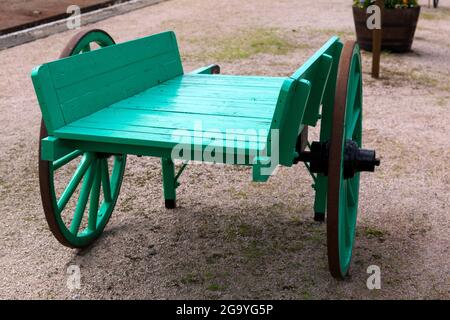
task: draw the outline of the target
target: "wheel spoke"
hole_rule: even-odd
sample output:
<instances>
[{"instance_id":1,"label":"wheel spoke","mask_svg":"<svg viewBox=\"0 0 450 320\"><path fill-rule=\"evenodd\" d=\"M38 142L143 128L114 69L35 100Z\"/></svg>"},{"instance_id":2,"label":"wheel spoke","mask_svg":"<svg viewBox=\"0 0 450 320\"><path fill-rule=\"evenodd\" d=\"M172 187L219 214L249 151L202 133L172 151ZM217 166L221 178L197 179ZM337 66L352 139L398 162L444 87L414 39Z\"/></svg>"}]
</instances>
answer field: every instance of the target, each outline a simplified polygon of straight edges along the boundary
<instances>
[{"instance_id":1,"label":"wheel spoke","mask_svg":"<svg viewBox=\"0 0 450 320\"><path fill-rule=\"evenodd\" d=\"M356 73L351 81L350 86L348 90L348 96L350 99L347 104L347 113L353 113L353 108L359 91L360 85L360 73Z\"/></svg>"},{"instance_id":2,"label":"wheel spoke","mask_svg":"<svg viewBox=\"0 0 450 320\"><path fill-rule=\"evenodd\" d=\"M79 156L83 154L83 151L79 150L74 150L74 151L53 162L53 170L56 170L70 162Z\"/></svg>"},{"instance_id":3,"label":"wheel spoke","mask_svg":"<svg viewBox=\"0 0 450 320\"><path fill-rule=\"evenodd\" d=\"M95 175L90 195L90 202L88 220L88 229L91 231L95 231L97 223L97 218L99 206L100 187L101 181L101 171L99 170L100 166L100 162L96 161L95 171Z\"/></svg>"},{"instance_id":4,"label":"wheel spoke","mask_svg":"<svg viewBox=\"0 0 450 320\"><path fill-rule=\"evenodd\" d=\"M347 182L347 201L349 206L353 207L356 203L356 201L353 189L353 179L348 179Z\"/></svg>"},{"instance_id":5,"label":"wheel spoke","mask_svg":"<svg viewBox=\"0 0 450 320\"><path fill-rule=\"evenodd\" d=\"M351 139L352 138L360 116L361 110L359 107L354 113L350 123L350 127L346 130L346 137L347 139Z\"/></svg>"},{"instance_id":6,"label":"wheel spoke","mask_svg":"<svg viewBox=\"0 0 450 320\"><path fill-rule=\"evenodd\" d=\"M344 229L340 231L344 233L343 237L345 246L347 247L349 243L349 222L347 201L348 195L348 180L344 180L341 186L343 194L341 200L341 212L340 219L343 219L342 224Z\"/></svg>"},{"instance_id":7,"label":"wheel spoke","mask_svg":"<svg viewBox=\"0 0 450 320\"><path fill-rule=\"evenodd\" d=\"M353 100L353 105L352 103L353 110L362 108L361 107L361 90L362 82L360 82L360 76L358 73L358 87L355 94L355 98Z\"/></svg>"},{"instance_id":8,"label":"wheel spoke","mask_svg":"<svg viewBox=\"0 0 450 320\"><path fill-rule=\"evenodd\" d=\"M102 186L104 197L104 201L106 202L110 202L112 201L111 194L111 188L109 174L108 168L108 164L106 159L101 159L101 170Z\"/></svg>"},{"instance_id":9,"label":"wheel spoke","mask_svg":"<svg viewBox=\"0 0 450 320\"><path fill-rule=\"evenodd\" d=\"M84 53L91 51L90 45L89 42L86 46L81 49L81 52Z\"/></svg>"},{"instance_id":10,"label":"wheel spoke","mask_svg":"<svg viewBox=\"0 0 450 320\"><path fill-rule=\"evenodd\" d=\"M86 153L83 157L79 165L74 174L69 182L67 187L66 187L57 203L58 213L61 213L67 204L77 187L83 177L85 173L92 161L92 157L90 153Z\"/></svg>"},{"instance_id":11,"label":"wheel spoke","mask_svg":"<svg viewBox=\"0 0 450 320\"><path fill-rule=\"evenodd\" d=\"M345 232L344 230L345 236L345 246L348 247L351 245L351 229L349 223L348 210L346 210L345 217L346 215L345 224Z\"/></svg>"},{"instance_id":12,"label":"wheel spoke","mask_svg":"<svg viewBox=\"0 0 450 320\"><path fill-rule=\"evenodd\" d=\"M79 230L84 213L92 185L95 172L95 168L98 161L92 161L94 162L90 165L82 185L79 198L76 207L74 215L70 227L70 232L75 235L77 235Z\"/></svg>"}]
</instances>

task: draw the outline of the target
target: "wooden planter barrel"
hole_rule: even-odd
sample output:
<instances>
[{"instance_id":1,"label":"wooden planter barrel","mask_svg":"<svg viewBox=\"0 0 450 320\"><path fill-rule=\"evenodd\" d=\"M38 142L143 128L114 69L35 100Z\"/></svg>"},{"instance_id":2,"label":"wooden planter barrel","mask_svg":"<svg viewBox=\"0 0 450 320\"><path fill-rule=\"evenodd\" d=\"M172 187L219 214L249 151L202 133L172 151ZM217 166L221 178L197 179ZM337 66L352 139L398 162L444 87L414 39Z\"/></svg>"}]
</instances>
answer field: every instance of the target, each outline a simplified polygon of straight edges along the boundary
<instances>
[{"instance_id":1,"label":"wooden planter barrel","mask_svg":"<svg viewBox=\"0 0 450 320\"><path fill-rule=\"evenodd\" d=\"M386 50L394 52L407 52L411 50L412 45L417 24L420 12L420 7L415 7L413 8L391 9L384 9L382 16L382 50ZM368 30L366 22L369 15L366 13L366 9L360 8L353 6L353 12L357 37L357 41L361 48L367 51L372 51L372 38L373 30Z\"/></svg>"}]
</instances>

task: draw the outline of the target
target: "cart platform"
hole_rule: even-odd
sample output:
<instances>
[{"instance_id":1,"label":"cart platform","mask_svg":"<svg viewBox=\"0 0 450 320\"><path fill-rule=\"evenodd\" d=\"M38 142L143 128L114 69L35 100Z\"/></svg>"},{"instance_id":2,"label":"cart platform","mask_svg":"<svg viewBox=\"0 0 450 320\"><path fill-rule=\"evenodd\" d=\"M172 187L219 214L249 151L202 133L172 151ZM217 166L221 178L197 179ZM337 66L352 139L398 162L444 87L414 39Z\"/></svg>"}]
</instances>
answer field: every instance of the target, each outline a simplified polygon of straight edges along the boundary
<instances>
[{"instance_id":1,"label":"cart platform","mask_svg":"<svg viewBox=\"0 0 450 320\"><path fill-rule=\"evenodd\" d=\"M233 129L232 140L226 140L226 134L223 140L217 142L229 146L245 145L245 149L257 148L264 149L280 90L285 78L279 77L232 76L226 75L186 74L167 81L133 96L120 101L55 130L54 137L67 139L137 145L142 146L172 148L184 138L194 137L194 130L205 136L219 132L224 133ZM262 142L257 145L248 142L251 132L257 135ZM211 143L204 136L201 143Z\"/></svg>"}]
</instances>

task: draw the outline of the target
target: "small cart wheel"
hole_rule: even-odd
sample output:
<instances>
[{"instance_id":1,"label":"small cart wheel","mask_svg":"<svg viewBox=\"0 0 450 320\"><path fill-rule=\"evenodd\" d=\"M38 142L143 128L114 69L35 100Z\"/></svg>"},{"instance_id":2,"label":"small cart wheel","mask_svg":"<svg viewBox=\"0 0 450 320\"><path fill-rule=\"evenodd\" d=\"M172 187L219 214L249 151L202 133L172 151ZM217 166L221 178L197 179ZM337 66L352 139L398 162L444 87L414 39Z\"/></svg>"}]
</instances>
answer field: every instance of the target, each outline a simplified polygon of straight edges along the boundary
<instances>
[{"instance_id":1,"label":"small cart wheel","mask_svg":"<svg viewBox=\"0 0 450 320\"><path fill-rule=\"evenodd\" d=\"M437 8L439 3L439 0L433 0L433 4L434 8Z\"/></svg>"},{"instance_id":2,"label":"small cart wheel","mask_svg":"<svg viewBox=\"0 0 450 320\"><path fill-rule=\"evenodd\" d=\"M354 241L358 206L358 199L360 176L358 171L350 177L345 176L344 160L346 146L356 145L361 148L362 128L362 76L359 46L353 41L347 41L344 46L339 64L335 99L332 122L332 128L329 148L327 210L327 238L329 269L333 277L342 278L346 276L349 269Z\"/></svg>"},{"instance_id":3,"label":"small cart wheel","mask_svg":"<svg viewBox=\"0 0 450 320\"><path fill-rule=\"evenodd\" d=\"M80 150L74 150L70 153L54 161L47 161L41 160L41 140L49 135L43 120L41 124L39 143L39 176L41 196L46 219L50 229L59 242L66 246L73 248L85 248L100 236L110 217L114 208L119 194L125 168L126 155L115 155L87 152ZM90 51L92 43L96 43L99 47L105 47L115 43L111 36L101 30L95 29L80 32L72 38L62 52L60 58L66 57ZM64 177L73 167L74 171L69 181L64 181ZM65 172L64 176L57 174L61 171ZM85 209L89 201L89 209ZM75 161L79 161L77 167ZM86 210L88 214L84 218ZM77 189L79 194L76 198Z\"/></svg>"}]
</instances>

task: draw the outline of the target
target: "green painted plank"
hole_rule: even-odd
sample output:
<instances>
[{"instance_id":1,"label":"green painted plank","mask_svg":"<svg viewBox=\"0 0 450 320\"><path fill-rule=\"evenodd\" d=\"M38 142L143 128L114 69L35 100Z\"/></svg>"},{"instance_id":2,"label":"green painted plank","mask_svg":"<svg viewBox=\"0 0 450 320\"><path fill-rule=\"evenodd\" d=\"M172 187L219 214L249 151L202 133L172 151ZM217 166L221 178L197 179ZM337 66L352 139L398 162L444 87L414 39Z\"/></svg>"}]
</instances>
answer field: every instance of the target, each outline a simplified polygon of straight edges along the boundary
<instances>
[{"instance_id":1,"label":"green painted plank","mask_svg":"<svg viewBox=\"0 0 450 320\"><path fill-rule=\"evenodd\" d=\"M334 36L334 37L330 38L319 50L315 52L313 56L312 56L297 70L291 75L291 78L298 80L305 77L303 77L305 73L306 72L311 69L312 66L320 59L322 55L326 53L327 54L334 49L337 44L338 46L340 41L338 37ZM307 79L305 80L309 80L311 79Z\"/></svg>"},{"instance_id":2,"label":"green painted plank","mask_svg":"<svg viewBox=\"0 0 450 320\"><path fill-rule=\"evenodd\" d=\"M341 43L338 37L332 37L290 77L298 81L304 79L310 82L312 87L310 98L308 101L304 114L303 124L315 126L319 118L318 115L326 89L329 83L335 83L335 78L330 77L332 68L338 65L340 54L339 48ZM327 94L331 94L328 91Z\"/></svg>"},{"instance_id":3,"label":"green painted plank","mask_svg":"<svg viewBox=\"0 0 450 320\"><path fill-rule=\"evenodd\" d=\"M288 112L288 107L289 109L291 99L295 92L294 93L296 83L294 79L288 78L284 82L280 91L278 98L271 125L271 129L280 129L283 127L283 123L285 116Z\"/></svg>"},{"instance_id":4,"label":"green painted plank","mask_svg":"<svg viewBox=\"0 0 450 320\"><path fill-rule=\"evenodd\" d=\"M271 129L279 129L280 143L279 154L280 164L287 166L292 165L295 148L295 143L300 127L304 125L315 125L319 118L318 113L325 91L328 95L335 94L326 91L328 84L334 82L332 70L333 65L337 63L339 56L336 52L340 45L339 38L333 37L311 57L295 72L283 84L274 114Z\"/></svg>"},{"instance_id":5,"label":"green painted plank","mask_svg":"<svg viewBox=\"0 0 450 320\"><path fill-rule=\"evenodd\" d=\"M84 123L91 123L95 124L108 123L111 129L120 128L129 125L154 127L174 129L193 129L200 125L203 131L214 129L224 132L230 129L241 129L246 130L248 129L259 130L263 129L268 130L270 126L270 121L261 119L254 119L212 115L198 115L178 113L160 112L155 111L151 113L145 111L134 109L116 109L106 108L95 113L89 116L72 123L74 125L81 125Z\"/></svg>"},{"instance_id":6,"label":"green painted plank","mask_svg":"<svg viewBox=\"0 0 450 320\"><path fill-rule=\"evenodd\" d=\"M198 75L187 74L180 77L174 78L162 84L163 85L170 85L174 84L185 85L210 86L224 86L225 88L230 87L237 87L237 86L249 88L255 87L258 88L271 88L280 87L283 82L286 78L284 77L265 77L243 76L215 75L206 75L202 74Z\"/></svg>"},{"instance_id":7,"label":"green painted plank","mask_svg":"<svg viewBox=\"0 0 450 320\"><path fill-rule=\"evenodd\" d=\"M120 101L136 94L152 86L178 76L183 73L175 36L172 31L159 34L115 45L48 63L37 69L32 75L37 88L44 88L45 93L41 94L40 104L43 114L62 114L63 118L55 121L47 115L44 120L50 132L78 119L93 113L115 102ZM56 91L57 99L53 98Z\"/></svg>"},{"instance_id":8,"label":"green painted plank","mask_svg":"<svg viewBox=\"0 0 450 320\"><path fill-rule=\"evenodd\" d=\"M179 89L172 95L163 95L158 92L161 85L159 85L127 99L117 102L110 107L115 108L120 108L139 109L167 111L190 113L227 115L237 116L271 118L275 107L279 92L279 87L271 94L271 98L263 101L255 100L254 95L246 97L246 101L235 99L238 95L231 91L217 90L214 96L205 94L207 89L198 91L196 87L193 87L183 93ZM198 96L192 96L188 94L191 92L196 92ZM150 91L156 91L156 94L150 94Z\"/></svg>"},{"instance_id":9,"label":"green painted plank","mask_svg":"<svg viewBox=\"0 0 450 320\"><path fill-rule=\"evenodd\" d=\"M201 82L205 81L215 83L225 82L226 83L253 83L260 86L263 81L263 85L276 84L282 83L286 77L266 76L242 75L215 74L214 75L206 74L194 74L190 73L185 75L181 78L175 78L169 81Z\"/></svg>"},{"instance_id":10,"label":"green painted plank","mask_svg":"<svg viewBox=\"0 0 450 320\"><path fill-rule=\"evenodd\" d=\"M172 149L167 147L141 146L127 143L123 144L93 141L74 140L58 139L63 148L72 150L76 149L83 150L87 152L98 152L116 154L128 154L149 156L158 157L171 157ZM232 163L246 165L250 165L254 163L253 159L258 156L258 150L254 149L233 149L223 148L224 149L217 148L218 152L223 152L225 156L223 157L224 163ZM192 159L199 160L193 157L198 153L194 148L191 153ZM50 152L44 149L44 154L51 156ZM57 158L43 158L43 160L54 160ZM207 151L206 146L202 146L202 151ZM131 139L131 143L136 140ZM50 149L55 149L55 147L50 147Z\"/></svg>"},{"instance_id":11,"label":"green painted plank","mask_svg":"<svg viewBox=\"0 0 450 320\"><path fill-rule=\"evenodd\" d=\"M302 122L305 124L312 126L315 126L319 118L319 110L322 103L324 93L329 79L330 73L333 63L337 63L335 62L333 57L327 54L323 54L316 62L311 69L306 72L303 79L308 79L312 86L310 99L308 100L305 108L307 111Z\"/></svg>"},{"instance_id":12,"label":"green painted plank","mask_svg":"<svg viewBox=\"0 0 450 320\"><path fill-rule=\"evenodd\" d=\"M65 102L76 97L82 96L87 91L94 91L99 88L99 84L106 88L117 84L127 87L131 86L127 82L137 77L137 80L143 83L134 83L130 84L139 87L149 88L146 86L159 84L164 77L160 69L160 61L154 59L156 57L149 57L146 59L142 60L122 66L122 67L109 70L108 72L98 73L90 77L66 86L62 86L56 89L61 103ZM172 60L177 58L173 52L169 52L158 57L163 60ZM95 70L95 65L92 65L90 70ZM72 65L77 66L76 61ZM85 70L80 67L81 72Z\"/></svg>"},{"instance_id":13,"label":"green painted plank","mask_svg":"<svg viewBox=\"0 0 450 320\"><path fill-rule=\"evenodd\" d=\"M41 140L41 153L42 159L47 160L54 160L59 159L69 154L74 151L74 149L69 147L66 147L64 143L61 142L61 139L59 139L53 136L49 136Z\"/></svg>"},{"instance_id":14,"label":"green painted plank","mask_svg":"<svg viewBox=\"0 0 450 320\"><path fill-rule=\"evenodd\" d=\"M114 105L108 108L119 109L136 109L149 112L157 111L171 113L181 113L197 115L199 118L203 115L210 115L227 116L258 119L271 121L273 115L274 107L257 109L245 108L238 106L222 106L202 104L197 105L193 104L186 104L178 103L174 104L168 103L155 103L147 105L144 103L136 105L124 105L122 106Z\"/></svg>"},{"instance_id":15,"label":"green painted plank","mask_svg":"<svg viewBox=\"0 0 450 320\"><path fill-rule=\"evenodd\" d=\"M215 104L227 106L230 105L235 105L242 106L242 108L251 108L256 109L260 108L273 107L276 103L277 99L256 100L251 98L246 100L237 99L231 95L227 97L213 96L205 97L207 96L183 96L177 95L173 96L165 95L149 95L148 97L138 96L134 96L131 98L123 100L117 103L124 105L136 103L141 104L155 101L155 102L168 102L173 103L194 104L199 103L204 105L207 104Z\"/></svg>"},{"instance_id":16,"label":"green painted plank","mask_svg":"<svg viewBox=\"0 0 450 320\"><path fill-rule=\"evenodd\" d=\"M151 99L147 99L136 97L128 98L113 104L109 107L114 108L146 108L150 109L159 108L173 109L180 108L180 110L188 111L198 107L199 109L204 108L219 109L216 111L227 113L229 109L231 113L233 109L239 110L245 113L254 113L252 112L272 115L276 104L276 99L273 101L239 101L231 99L207 98L180 97L167 97L159 96Z\"/></svg>"},{"instance_id":17,"label":"green painted plank","mask_svg":"<svg viewBox=\"0 0 450 320\"><path fill-rule=\"evenodd\" d=\"M67 101L61 102L61 108L67 123L68 123L97 111L117 101L135 94L140 91L144 90L150 86L158 84L154 77L156 68L146 69L139 73L140 68L132 68L133 74L129 75L117 82L101 87L95 87L94 82L90 84L83 94L78 95L74 94L74 98Z\"/></svg>"},{"instance_id":18,"label":"green painted plank","mask_svg":"<svg viewBox=\"0 0 450 320\"><path fill-rule=\"evenodd\" d=\"M54 76L55 86L58 89L73 84L83 82L92 77L101 74L108 73L112 70L116 70L135 63L146 60L151 57L157 58L162 55L172 52L176 49L177 45L173 32L164 32L158 34L106 47L99 50L94 50L80 55L72 56L49 63L49 68Z\"/></svg>"},{"instance_id":19,"label":"green painted plank","mask_svg":"<svg viewBox=\"0 0 450 320\"><path fill-rule=\"evenodd\" d=\"M158 135L178 137L190 137L188 138L199 136L216 136L227 140L246 141L260 141L265 143L268 135L268 130L244 130L228 131L224 132L208 130L198 131L191 129L175 129L154 127L131 125L113 126L109 123L90 123L88 122L80 123L71 124L56 131L57 136L61 132L78 134L83 134L84 128L93 129L126 132L132 132L148 134L154 134L156 138L154 139L159 139ZM166 141L166 137L161 137L159 140Z\"/></svg>"},{"instance_id":20,"label":"green painted plank","mask_svg":"<svg viewBox=\"0 0 450 320\"><path fill-rule=\"evenodd\" d=\"M296 81L295 92L292 98L292 106L288 109L284 119L283 120L283 127L280 131L280 136L279 138L282 143L280 147L280 156L279 160L280 164L287 166L291 166L293 163L295 147L299 130L304 114L303 114L311 92L311 84L308 80L301 79L300 81Z\"/></svg>"},{"instance_id":21,"label":"green painted plank","mask_svg":"<svg viewBox=\"0 0 450 320\"><path fill-rule=\"evenodd\" d=\"M43 118L46 125L47 130L49 134L53 134L53 128L58 128L64 126L66 123L64 119L63 114L58 105L59 103L58 98L52 83L50 73L47 65L42 65L35 68L32 71L31 77L42 113Z\"/></svg>"},{"instance_id":22,"label":"green painted plank","mask_svg":"<svg viewBox=\"0 0 450 320\"><path fill-rule=\"evenodd\" d=\"M276 101L280 87L275 89L265 89L265 88L249 90L244 88L226 89L220 86L209 86L205 88L201 86L192 86L188 87L180 86L156 86L140 94L139 97L147 99L150 99L154 97L163 96L175 97L177 96L203 98L212 98L227 99L253 101L265 101L263 100Z\"/></svg>"},{"instance_id":23,"label":"green painted plank","mask_svg":"<svg viewBox=\"0 0 450 320\"><path fill-rule=\"evenodd\" d=\"M194 142L194 137L190 140L182 140L180 136L165 135L152 133L136 132L106 129L106 130L95 128L76 128L69 126L56 130L54 135L62 139L78 140L119 144L139 146L167 148L170 149L181 143L186 143L191 144L194 148L196 145L203 148L212 145L225 148L225 147L246 150L263 150L266 144L265 141L260 143L249 141L225 140L214 140L207 137L202 137L201 143Z\"/></svg>"},{"instance_id":24,"label":"green painted plank","mask_svg":"<svg viewBox=\"0 0 450 320\"><path fill-rule=\"evenodd\" d=\"M254 87L254 90L243 89L238 86L231 87L227 90L219 86L208 86L205 90L194 85L187 87L183 85L181 87L164 85L166 86L157 86L128 99L123 100L118 103L125 104L129 104L134 102L143 103L166 97L176 99L179 97L197 100L197 104L204 99L220 99L227 100L232 99L237 102L244 100L249 104L253 106L262 101L274 106L279 92L279 87L272 88L270 92L267 88L260 88ZM94 103L99 109L108 105L115 99L115 96L109 96L98 91L98 89L90 92L73 92L67 89L72 89L72 87L63 88L65 95L61 97L62 93L59 92L61 102L68 96L75 95L77 98L62 103L62 107L65 112L66 119L74 119L85 115L79 110L90 103ZM147 84L138 77L134 77L134 80L129 78L105 88L105 90L111 90L114 86L118 91L129 89L126 95L134 93L130 90L139 90L143 86L149 86L157 84L155 83ZM263 117L272 116L273 112L273 107L265 116ZM90 108L88 114L97 110ZM89 87L95 88L94 83L90 83ZM245 111L241 111L240 116L245 116ZM139 68L135 69L136 74ZM239 110L246 110L243 107ZM151 77L146 78L151 80Z\"/></svg>"}]
</instances>

